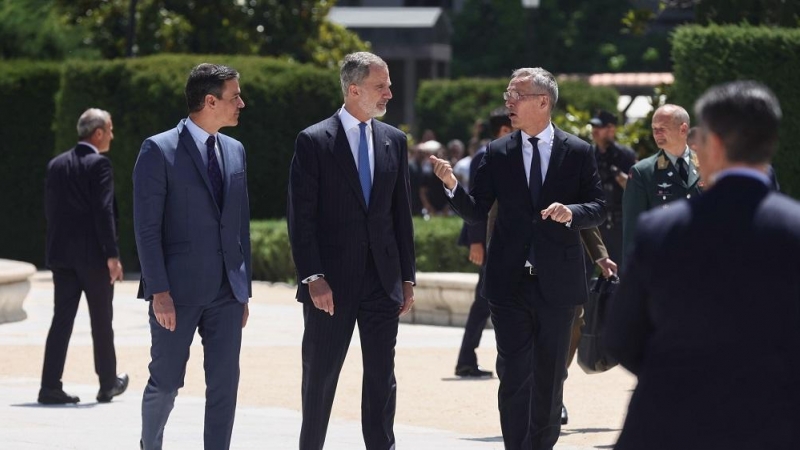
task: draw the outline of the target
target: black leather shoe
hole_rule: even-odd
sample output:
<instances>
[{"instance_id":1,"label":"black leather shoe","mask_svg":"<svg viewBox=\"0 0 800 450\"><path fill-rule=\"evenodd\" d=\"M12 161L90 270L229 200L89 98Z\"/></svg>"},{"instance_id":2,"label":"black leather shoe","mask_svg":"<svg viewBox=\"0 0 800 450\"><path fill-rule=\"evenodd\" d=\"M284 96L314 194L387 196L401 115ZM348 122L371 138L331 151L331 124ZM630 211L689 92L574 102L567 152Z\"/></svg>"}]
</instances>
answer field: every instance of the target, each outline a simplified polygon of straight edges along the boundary
<instances>
[{"instance_id":1,"label":"black leather shoe","mask_svg":"<svg viewBox=\"0 0 800 450\"><path fill-rule=\"evenodd\" d=\"M70 395L66 393L61 389L41 388L38 395L38 403L47 405L70 404L78 403L80 401L79 397Z\"/></svg>"},{"instance_id":2,"label":"black leather shoe","mask_svg":"<svg viewBox=\"0 0 800 450\"><path fill-rule=\"evenodd\" d=\"M111 389L105 391L101 389L98 393L96 400L100 403L107 403L111 401L113 397L117 396L125 392L128 386L129 382L129 378L127 374L122 373L118 375L114 385Z\"/></svg>"},{"instance_id":3,"label":"black leather shoe","mask_svg":"<svg viewBox=\"0 0 800 450\"><path fill-rule=\"evenodd\" d=\"M568 414L566 407L562 405L561 416L561 424L564 425L568 424L568 419L569 421Z\"/></svg>"},{"instance_id":4,"label":"black leather shoe","mask_svg":"<svg viewBox=\"0 0 800 450\"><path fill-rule=\"evenodd\" d=\"M480 366L471 366L464 365L460 366L456 366L455 375L459 377L463 377L480 378L487 377L491 378L493 375L492 371L483 370Z\"/></svg>"}]
</instances>

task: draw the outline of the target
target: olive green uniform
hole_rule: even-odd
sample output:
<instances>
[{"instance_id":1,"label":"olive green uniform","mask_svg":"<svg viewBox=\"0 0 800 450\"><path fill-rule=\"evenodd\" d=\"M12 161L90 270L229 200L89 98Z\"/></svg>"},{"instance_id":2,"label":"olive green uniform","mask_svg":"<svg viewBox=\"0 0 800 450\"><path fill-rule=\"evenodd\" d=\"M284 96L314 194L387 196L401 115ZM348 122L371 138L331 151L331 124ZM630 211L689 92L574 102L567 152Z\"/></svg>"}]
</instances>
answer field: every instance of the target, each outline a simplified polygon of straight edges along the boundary
<instances>
[{"instance_id":1,"label":"olive green uniform","mask_svg":"<svg viewBox=\"0 0 800 450\"><path fill-rule=\"evenodd\" d=\"M640 214L653 208L660 207L667 207L670 202L683 198L689 198L701 192L702 184L699 180L698 165L696 154L691 150L688 166L688 182L684 183L675 166L662 149L657 153L636 163L630 170L629 177L623 196L622 206L623 214L623 255L627 255L633 246L636 224Z\"/></svg>"}]
</instances>

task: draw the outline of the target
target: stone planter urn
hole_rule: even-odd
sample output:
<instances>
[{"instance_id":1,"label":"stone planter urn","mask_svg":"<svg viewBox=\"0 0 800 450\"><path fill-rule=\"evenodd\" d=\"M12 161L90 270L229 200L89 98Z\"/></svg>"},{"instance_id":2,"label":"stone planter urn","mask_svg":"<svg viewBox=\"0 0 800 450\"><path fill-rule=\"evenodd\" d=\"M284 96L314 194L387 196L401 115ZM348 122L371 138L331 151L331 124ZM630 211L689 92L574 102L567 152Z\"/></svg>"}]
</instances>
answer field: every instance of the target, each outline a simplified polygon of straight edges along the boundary
<instances>
[{"instance_id":1,"label":"stone planter urn","mask_svg":"<svg viewBox=\"0 0 800 450\"><path fill-rule=\"evenodd\" d=\"M31 288L31 283L29 279L36 271L36 267L30 263L9 260L5 259L0 259L0 324L10 322L15 322L24 320L27 316L22 307L23 302Z\"/></svg>"}]
</instances>

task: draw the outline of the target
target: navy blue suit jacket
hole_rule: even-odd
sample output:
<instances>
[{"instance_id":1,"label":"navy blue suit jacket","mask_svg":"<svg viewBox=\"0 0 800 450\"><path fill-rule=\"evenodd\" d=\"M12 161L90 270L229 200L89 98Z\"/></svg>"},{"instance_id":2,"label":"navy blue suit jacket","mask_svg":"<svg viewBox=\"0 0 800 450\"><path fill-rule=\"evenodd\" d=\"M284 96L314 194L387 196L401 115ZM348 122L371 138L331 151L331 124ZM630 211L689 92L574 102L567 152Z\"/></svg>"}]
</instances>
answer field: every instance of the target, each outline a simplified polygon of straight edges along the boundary
<instances>
[{"instance_id":1,"label":"navy blue suit jacket","mask_svg":"<svg viewBox=\"0 0 800 450\"><path fill-rule=\"evenodd\" d=\"M556 306L575 306L588 300L583 251L579 230L600 225L605 217L605 204L594 157L588 144L581 139L554 127L554 135L552 153L536 211L531 200L523 161L521 131L516 131L490 143L468 194L458 185L451 202L457 212L469 223L484 221L494 201L498 201L498 213L487 258L483 296L493 301L512 299L522 276L531 242L533 243L542 296L547 303ZM573 214L571 227L549 220L542 221L540 211L554 202L559 202L569 207Z\"/></svg>"},{"instance_id":2,"label":"navy blue suit jacket","mask_svg":"<svg viewBox=\"0 0 800 450\"><path fill-rule=\"evenodd\" d=\"M206 166L192 137L182 120L175 128L151 137L143 142L133 173L134 191L134 227L142 274L139 297L151 299L154 293L169 291L176 305L204 305L213 301L218 293L225 272L237 301L247 303L251 293L251 254L249 224L250 218L244 147L240 142L221 133L217 134L224 173L223 207L221 211L214 200Z\"/></svg>"},{"instance_id":3,"label":"navy blue suit jacket","mask_svg":"<svg viewBox=\"0 0 800 450\"><path fill-rule=\"evenodd\" d=\"M408 168L407 137L402 131L376 120L372 121L375 162L370 204L368 208L364 200L353 155L340 119L337 114L300 132L296 140L295 151L291 164L288 197L288 227L294 261L297 269L298 283L297 300L304 302L311 302L307 286L300 281L314 274L324 274L336 300L341 299L348 301L358 295L370 250L378 271L381 284L389 297L401 305L403 301L402 282L407 281L415 282L415 263Z\"/></svg>"},{"instance_id":4,"label":"navy blue suit jacket","mask_svg":"<svg viewBox=\"0 0 800 450\"><path fill-rule=\"evenodd\" d=\"M79 144L72 149L61 154L50 161L47 168L45 212L47 223L46 263L49 268L63 267L107 267L107 259L120 257L117 242L118 216L114 195L114 187L112 166L109 158L95 152L91 147Z\"/></svg>"},{"instance_id":5,"label":"navy blue suit jacket","mask_svg":"<svg viewBox=\"0 0 800 450\"><path fill-rule=\"evenodd\" d=\"M671 208L650 210L638 220L633 249L607 316L606 333L609 351L639 379L631 400L625 424L616 449L800 449L800 381L800 258L800 204L750 177L731 175L723 178L701 195L669 204Z\"/></svg>"}]
</instances>

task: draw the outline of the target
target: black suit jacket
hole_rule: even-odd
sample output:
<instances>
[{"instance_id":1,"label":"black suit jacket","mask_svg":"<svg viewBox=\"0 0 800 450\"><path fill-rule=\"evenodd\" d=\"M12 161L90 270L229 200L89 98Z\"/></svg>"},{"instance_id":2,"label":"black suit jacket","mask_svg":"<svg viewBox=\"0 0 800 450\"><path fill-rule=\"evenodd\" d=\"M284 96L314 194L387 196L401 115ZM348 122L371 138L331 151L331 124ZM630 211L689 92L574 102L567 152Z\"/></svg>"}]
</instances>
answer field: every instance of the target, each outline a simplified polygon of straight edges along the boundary
<instances>
[{"instance_id":1,"label":"black suit jacket","mask_svg":"<svg viewBox=\"0 0 800 450\"><path fill-rule=\"evenodd\" d=\"M800 204L774 191L758 180L734 175L724 177L702 195L672 203L670 208L653 210L642 215L637 225L634 247L607 317L607 342L610 352L639 378L630 403L627 418L616 449L799 449L800 399L800 258Z\"/></svg>"},{"instance_id":2,"label":"black suit jacket","mask_svg":"<svg viewBox=\"0 0 800 450\"><path fill-rule=\"evenodd\" d=\"M50 161L47 168L45 210L47 225L46 263L48 267L106 267L108 258L119 257L117 241L118 216L114 195L114 187L112 166L109 159L83 144L79 144L72 149L61 154Z\"/></svg>"},{"instance_id":3,"label":"black suit jacket","mask_svg":"<svg viewBox=\"0 0 800 450\"><path fill-rule=\"evenodd\" d=\"M399 303L403 302L402 281L415 281L415 263L408 168L407 137L402 131L376 120L372 120L375 163L370 204L368 209L363 196L355 162L341 122L337 114L304 130L297 137L294 155L291 164L288 197L288 225L293 258L297 269L298 283L298 301L310 301L308 286L300 281L314 274L324 274L336 300L348 300L357 295L361 286L367 259L371 251L384 289L393 300Z\"/></svg>"},{"instance_id":4,"label":"black suit jacket","mask_svg":"<svg viewBox=\"0 0 800 450\"><path fill-rule=\"evenodd\" d=\"M469 223L485 220L488 212L496 199L498 203L498 214L489 248L483 294L486 298L496 301L512 298L523 271L531 243L533 242L542 295L547 303L557 306L570 306L584 303L588 297L585 277L584 256L579 230L600 225L605 217L605 204L594 157L588 144L576 136L564 132L554 127L553 148L546 176L540 194L539 207L535 210L531 200L524 166L520 131L516 131L490 143L468 194L459 186L450 201L458 213ZM554 202L559 202L569 207L573 214L571 227L549 220L542 221L540 211Z\"/></svg>"}]
</instances>

